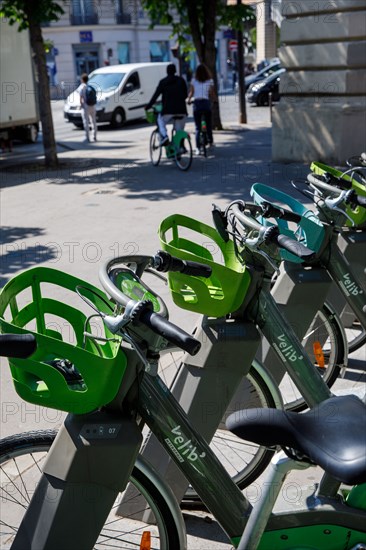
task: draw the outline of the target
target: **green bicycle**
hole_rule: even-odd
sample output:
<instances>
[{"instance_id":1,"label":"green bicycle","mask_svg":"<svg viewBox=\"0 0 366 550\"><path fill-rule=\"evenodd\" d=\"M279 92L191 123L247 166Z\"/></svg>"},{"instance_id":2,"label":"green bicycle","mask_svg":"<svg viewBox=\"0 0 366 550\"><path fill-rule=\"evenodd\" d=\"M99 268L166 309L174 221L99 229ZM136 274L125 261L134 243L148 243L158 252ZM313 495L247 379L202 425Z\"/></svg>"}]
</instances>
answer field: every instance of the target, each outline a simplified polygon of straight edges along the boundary
<instances>
[{"instance_id":1,"label":"green bicycle","mask_svg":"<svg viewBox=\"0 0 366 550\"><path fill-rule=\"evenodd\" d=\"M327 399L306 416L272 410L236 413L239 423L228 425L241 436L259 438L264 445L282 444L292 449L293 460L277 455L259 507L255 510L236 486L200 434L193 428L184 412L156 372L159 352L170 342L195 355L199 350L199 342L158 314L164 311L160 298L140 280L146 269L159 267L162 257L131 256L112 259L101 270L99 278L108 295L86 283L52 269L36 268L9 282L1 296L1 309L11 308L6 321L1 319L1 328L21 335L7 355L22 357L22 339L27 324L35 319L37 326L34 336L38 346L25 349L23 359L10 360L14 383L18 393L29 401L70 412L54 442L51 433L43 432L16 436L0 441L3 508L3 514L19 503L19 511L2 524L2 548L50 550L106 548L183 550L187 548L183 517L169 487L147 462L138 457L145 421L223 528L234 547L247 550L284 550L304 548L328 550L361 550L365 545L366 506L365 502L366 456L363 428L366 406L354 396ZM309 461L320 465L339 481L321 485L319 491L308 500L305 509L274 515L272 495L278 492L289 468L307 468ZM77 292L93 310L94 314L84 315L72 306L64 307L53 299L41 299L47 284L55 284L57 277L66 290ZM64 323L45 324L48 315L62 315L65 322L75 331L77 345L68 345L61 339ZM167 257L177 272L186 271L187 263ZM23 292L30 284L33 299L22 308ZM195 276L208 277L207 266L195 265ZM360 485L338 495L340 482ZM43 458L42 473L34 459L39 452ZM91 327L98 320L101 326L92 336ZM120 492L128 492L128 498L121 503ZM70 359L71 366L59 360L61 356ZM144 506L135 498L142 495Z\"/></svg>"},{"instance_id":2,"label":"green bicycle","mask_svg":"<svg viewBox=\"0 0 366 550\"><path fill-rule=\"evenodd\" d=\"M161 146L161 139L159 129L157 124L157 120L159 112L159 107L155 106L153 109L146 111L146 117L148 122L156 124L156 128L153 131L150 137L150 146L149 144L150 158L153 166L158 166L162 156L162 149L164 148L167 159L173 160L179 169L183 171L187 171L191 167L193 155L191 142L189 134L183 130L175 130L175 123L173 127L169 141L166 145ZM173 121L180 119L182 115L177 115L173 119Z\"/></svg>"}]
</instances>

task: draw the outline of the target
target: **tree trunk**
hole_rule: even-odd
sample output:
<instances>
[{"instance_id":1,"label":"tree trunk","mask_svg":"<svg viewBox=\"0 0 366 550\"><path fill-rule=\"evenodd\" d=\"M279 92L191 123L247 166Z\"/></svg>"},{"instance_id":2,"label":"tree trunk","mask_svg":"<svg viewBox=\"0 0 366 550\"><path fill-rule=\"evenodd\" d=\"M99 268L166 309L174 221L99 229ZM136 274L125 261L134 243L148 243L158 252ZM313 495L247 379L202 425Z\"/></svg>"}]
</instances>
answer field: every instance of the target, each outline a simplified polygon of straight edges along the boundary
<instances>
[{"instance_id":1,"label":"tree trunk","mask_svg":"<svg viewBox=\"0 0 366 550\"><path fill-rule=\"evenodd\" d=\"M216 20L216 4L217 0L207 1L203 1L203 9L204 13L203 20L203 29L200 28L197 4L197 0L187 0L187 13L193 41L199 60L207 66L213 76L215 88L218 91L218 81L216 67L216 53L215 42ZM213 128L218 130L222 129L219 106L219 102L215 101L212 105L212 120Z\"/></svg>"},{"instance_id":2,"label":"tree trunk","mask_svg":"<svg viewBox=\"0 0 366 550\"><path fill-rule=\"evenodd\" d=\"M46 62L46 57L41 28L39 24L32 20L31 10L27 15L28 19L31 45L35 56L35 60L38 73L38 95L40 114L42 129L43 142L46 166L51 167L56 167L58 163L51 106L51 102L48 76Z\"/></svg>"}]
</instances>

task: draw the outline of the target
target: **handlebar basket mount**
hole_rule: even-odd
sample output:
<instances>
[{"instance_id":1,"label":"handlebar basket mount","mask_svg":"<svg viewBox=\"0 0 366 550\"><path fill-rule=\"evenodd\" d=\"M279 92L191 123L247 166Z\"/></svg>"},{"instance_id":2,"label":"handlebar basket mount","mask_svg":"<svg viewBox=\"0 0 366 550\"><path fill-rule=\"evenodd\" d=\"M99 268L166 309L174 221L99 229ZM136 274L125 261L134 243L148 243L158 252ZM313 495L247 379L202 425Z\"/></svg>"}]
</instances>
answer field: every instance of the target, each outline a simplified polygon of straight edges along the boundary
<instances>
[{"instance_id":1,"label":"handlebar basket mount","mask_svg":"<svg viewBox=\"0 0 366 550\"><path fill-rule=\"evenodd\" d=\"M92 310L88 307L87 314L82 311L84 304L76 292L76 288L82 289L82 293L102 312L111 314L114 306L103 292L90 284L66 273L46 267L35 267L16 276L7 283L0 293L0 331L4 333L33 333L37 341L37 349L28 359L8 358L15 389L21 398L31 403L76 414L83 414L96 409L112 401L116 394L121 383L126 367L126 358L120 347L120 339L113 336L100 320L88 319ZM68 360L75 368L79 375L78 383L72 383L51 364L59 359ZM113 338L113 341L97 342L93 339L86 337L84 345L84 330L105 338Z\"/></svg>"},{"instance_id":2,"label":"handlebar basket mount","mask_svg":"<svg viewBox=\"0 0 366 550\"><path fill-rule=\"evenodd\" d=\"M212 271L210 278L197 277L175 272L168 273L168 280L173 300L180 308L206 315L216 317L223 316L235 311L242 303L249 287L251 279L248 270L236 257L234 245L232 241L225 242L214 228L194 219L181 215L173 215L162 221L159 230L159 235L162 248L172 255L184 260L193 261L206 264L211 267Z\"/></svg>"}]
</instances>

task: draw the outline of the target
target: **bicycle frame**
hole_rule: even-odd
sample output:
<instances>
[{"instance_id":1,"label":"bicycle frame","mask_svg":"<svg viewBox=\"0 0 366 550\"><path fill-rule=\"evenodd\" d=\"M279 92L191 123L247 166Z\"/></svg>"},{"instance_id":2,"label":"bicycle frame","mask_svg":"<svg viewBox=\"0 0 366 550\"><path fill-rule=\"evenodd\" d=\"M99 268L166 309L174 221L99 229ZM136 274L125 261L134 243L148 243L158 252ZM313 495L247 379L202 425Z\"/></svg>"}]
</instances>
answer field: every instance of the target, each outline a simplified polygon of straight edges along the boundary
<instances>
[{"instance_id":1,"label":"bicycle frame","mask_svg":"<svg viewBox=\"0 0 366 550\"><path fill-rule=\"evenodd\" d=\"M77 416L69 415L49 452L42 477L13 544L12 550L37 549L92 548L118 492L124 489L135 462L142 439L139 426L131 418L114 410ZM237 546L251 512L252 507L222 466L200 434L191 426L187 416L159 377L144 374L139 386L138 411L182 472L192 484L206 505L225 531L233 544ZM316 525L331 524L335 517L349 529L358 530L362 516L366 520L366 512L332 502L332 510L325 498L310 511L295 513L302 527ZM291 528L294 524L293 515L287 516L272 516L268 527L272 530ZM266 496L265 516L269 515L272 500ZM325 505L325 512L319 512L319 504ZM130 374L137 372L133 363ZM172 501L173 508L177 514L176 504ZM181 550L186 547L182 538ZM283 471L280 477L284 480Z\"/></svg>"},{"instance_id":2,"label":"bicycle frame","mask_svg":"<svg viewBox=\"0 0 366 550\"><path fill-rule=\"evenodd\" d=\"M356 315L362 325L366 330L366 313L364 309L365 305L365 288L358 279L351 265L342 254L337 243L337 234L332 234L329 240L330 252L326 250L321 254L320 259L325 266L347 302ZM327 230L333 232L333 228Z\"/></svg>"},{"instance_id":3,"label":"bicycle frame","mask_svg":"<svg viewBox=\"0 0 366 550\"><path fill-rule=\"evenodd\" d=\"M364 260L366 252L366 233L365 229L348 229L339 233L338 240L338 249L351 265L355 275L361 284L364 277ZM329 301L338 313L344 327L352 329L357 317L350 306L345 299L344 295L334 282L327 297L327 302ZM359 336L352 338L352 330L349 340L349 351L351 352L361 347L365 334L365 330L362 330L361 327L356 327L356 334L359 330ZM363 285L363 291L366 291L365 285Z\"/></svg>"}]
</instances>

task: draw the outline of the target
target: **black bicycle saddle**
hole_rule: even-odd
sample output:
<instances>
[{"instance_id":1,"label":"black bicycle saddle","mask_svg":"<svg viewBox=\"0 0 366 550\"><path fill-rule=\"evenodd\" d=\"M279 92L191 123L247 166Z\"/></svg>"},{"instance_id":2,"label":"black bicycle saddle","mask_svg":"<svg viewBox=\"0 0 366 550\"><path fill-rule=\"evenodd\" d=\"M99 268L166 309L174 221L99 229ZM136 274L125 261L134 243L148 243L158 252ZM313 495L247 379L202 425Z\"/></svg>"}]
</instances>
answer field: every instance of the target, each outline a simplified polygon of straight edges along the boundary
<instances>
[{"instance_id":1,"label":"black bicycle saddle","mask_svg":"<svg viewBox=\"0 0 366 550\"><path fill-rule=\"evenodd\" d=\"M278 445L294 450L322 468L338 480L351 485L366 482L366 406L357 396L350 395L330 398L305 413L286 412L281 410L260 408L239 411L230 415L226 422L228 429L241 438L262 445L271 446Z\"/></svg>"}]
</instances>

